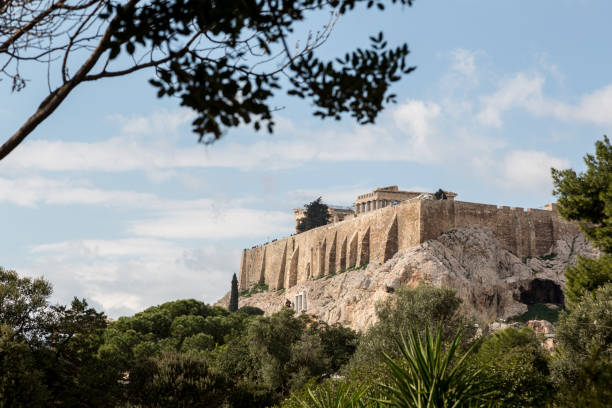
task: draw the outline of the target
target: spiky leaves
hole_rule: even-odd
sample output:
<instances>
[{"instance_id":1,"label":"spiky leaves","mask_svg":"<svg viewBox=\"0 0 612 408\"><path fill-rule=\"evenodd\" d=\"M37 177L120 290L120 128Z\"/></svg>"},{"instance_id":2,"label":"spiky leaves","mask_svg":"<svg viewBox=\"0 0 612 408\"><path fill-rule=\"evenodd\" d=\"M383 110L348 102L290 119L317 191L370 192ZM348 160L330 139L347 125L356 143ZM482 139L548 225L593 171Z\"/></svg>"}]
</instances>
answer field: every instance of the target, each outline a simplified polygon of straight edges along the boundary
<instances>
[{"instance_id":1,"label":"spiky leaves","mask_svg":"<svg viewBox=\"0 0 612 408\"><path fill-rule=\"evenodd\" d=\"M417 408L442 407L489 407L491 402L486 399L490 392L478 369L474 369L470 364L470 358L473 353L474 346L461 356L459 349L461 338L461 330L457 333L446 350L442 340L442 332L439 328L433 333L427 328L422 338L416 330L409 331L407 339L403 337L398 344L402 357L398 362L384 352L384 359L392 380L392 384L381 384L387 397L379 401L387 406Z\"/></svg>"}]
</instances>

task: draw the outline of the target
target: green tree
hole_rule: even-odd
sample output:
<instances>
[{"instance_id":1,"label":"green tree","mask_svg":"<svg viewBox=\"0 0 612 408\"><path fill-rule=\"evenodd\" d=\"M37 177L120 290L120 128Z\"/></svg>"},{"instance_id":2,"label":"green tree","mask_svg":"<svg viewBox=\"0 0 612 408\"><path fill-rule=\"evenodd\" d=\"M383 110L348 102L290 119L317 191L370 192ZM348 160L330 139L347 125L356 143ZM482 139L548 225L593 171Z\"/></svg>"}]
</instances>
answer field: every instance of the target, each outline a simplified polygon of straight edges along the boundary
<instances>
[{"instance_id":1,"label":"green tree","mask_svg":"<svg viewBox=\"0 0 612 408\"><path fill-rule=\"evenodd\" d=\"M106 407L115 405L118 395L118 383L121 373L112 360L106 360L97 355L98 349L103 340L103 332L106 325L106 316L88 307L86 301L75 298L69 307L60 305L52 306L48 305L48 298L51 293L51 285L43 279L20 278L16 272L0 269L0 325L2 332L0 343L0 366L13 368L1 371L0 390L3 406L19 406L29 399L32 406L73 406L80 405ZM13 370L20 370L19 375Z\"/></svg>"},{"instance_id":2,"label":"green tree","mask_svg":"<svg viewBox=\"0 0 612 408\"><path fill-rule=\"evenodd\" d=\"M248 327L247 336L250 353L256 358L261 369L261 381L268 389L277 390L283 393L289 391L292 376L290 363L295 344L300 340L305 329L305 322L294 317L295 312L291 309L286 308L269 317L261 317L257 319Z\"/></svg>"},{"instance_id":3,"label":"green tree","mask_svg":"<svg viewBox=\"0 0 612 408\"><path fill-rule=\"evenodd\" d=\"M552 175L555 189L553 193L558 196L559 214L568 219L581 222L581 227L589 241L604 252L604 256L595 260L580 258L576 266L568 268L566 272L567 283L566 296L570 303L575 303L587 292L591 291L607 282L612 282L612 147L606 135L603 140L596 142L595 155L587 154L584 159L587 168L585 172L578 174L573 169L563 170L552 169Z\"/></svg>"},{"instance_id":4,"label":"green tree","mask_svg":"<svg viewBox=\"0 0 612 408\"><path fill-rule=\"evenodd\" d=\"M511 327L485 338L476 355L476 360L479 366L487 376L492 388L491 398L497 401L501 406L510 408L535 407L546 407L550 405L553 395L553 387L549 379L548 357L534 331L529 328L516 329Z\"/></svg>"},{"instance_id":5,"label":"green tree","mask_svg":"<svg viewBox=\"0 0 612 408\"><path fill-rule=\"evenodd\" d=\"M231 312L234 312L238 310L238 299L239 295L238 290L238 283L237 278L235 273L234 272L231 282L231 288L229 304L228 310Z\"/></svg>"},{"instance_id":6,"label":"green tree","mask_svg":"<svg viewBox=\"0 0 612 408\"><path fill-rule=\"evenodd\" d=\"M138 364L130 373L130 377L128 398L131 403L139 406L164 408L205 406L210 407L219 407L228 398L230 383L226 376L211 369L205 357L196 355L167 352Z\"/></svg>"},{"instance_id":7,"label":"green tree","mask_svg":"<svg viewBox=\"0 0 612 408\"><path fill-rule=\"evenodd\" d=\"M316 334L320 337L322 346L329 359L331 374L336 372L349 361L355 352L360 336L353 330L338 324L330 325L322 321L311 320L308 324L308 330Z\"/></svg>"},{"instance_id":8,"label":"green tree","mask_svg":"<svg viewBox=\"0 0 612 408\"><path fill-rule=\"evenodd\" d=\"M322 197L318 197L317 199L305 205L304 206L306 210L303 218L299 220L297 227L297 231L301 233L314 228L328 224L330 219L329 208L326 204L322 203Z\"/></svg>"},{"instance_id":9,"label":"green tree","mask_svg":"<svg viewBox=\"0 0 612 408\"><path fill-rule=\"evenodd\" d=\"M560 214L568 219L580 221L587 239L603 251L603 256L597 259L578 258L577 265L566 270L567 289L566 293L571 309L561 315L557 327L558 351L552 363L552 377L559 389L559 405L567 407L579 406L600 407L608 406L612 396L609 385L612 378L612 328L612 237L612 147L608 138L604 136L602 141L596 142L595 155L587 154L584 159L587 167L585 172L577 174L572 170L552 170L555 192L559 196Z\"/></svg>"},{"instance_id":10,"label":"green tree","mask_svg":"<svg viewBox=\"0 0 612 408\"><path fill-rule=\"evenodd\" d=\"M571 311L562 313L556 328L556 339L558 343L558 348L551 365L552 377L560 392L559 397L561 406L568 407L584 406L593 407L606 407L612 399L612 391L609 386L612 379L612 284L608 283L593 291L584 295Z\"/></svg>"},{"instance_id":11,"label":"green tree","mask_svg":"<svg viewBox=\"0 0 612 408\"><path fill-rule=\"evenodd\" d=\"M377 305L376 312L378 320L361 339L354 355L346 369L351 370L356 369L360 366L368 366L381 363L380 356L384 352L394 358L400 357L396 344L413 330L423 333L428 328L442 326L442 339L446 342L451 341L459 328L464 328L463 333L466 339L472 338L475 332L474 322L463 315L460 309L461 299L457 297L454 289L448 288L438 288L428 285L422 284L413 289L409 288L401 288L384 303Z\"/></svg>"},{"instance_id":12,"label":"green tree","mask_svg":"<svg viewBox=\"0 0 612 408\"><path fill-rule=\"evenodd\" d=\"M409 52L406 44L389 49L382 33L371 38L372 44L368 49L358 49L327 61L318 58L314 53L330 36L337 19L362 4L368 8L384 9L389 2L384 0L226 0L222 1L206 0L70 0L59 3L49 0L8 0L0 3L0 72L11 79L10 86L14 92L23 89L29 79L23 77L23 72L33 71L32 64L47 64L48 94L25 122L0 148L0 160L8 154L57 109L73 90L81 84L129 74L141 70L148 70L155 77L149 81L158 91L158 97L173 97L197 113L192 126L204 143L220 137L225 129L251 123L257 131L263 126L272 132L273 126L271 99L282 85L289 95L309 99L315 107L315 116L337 118L348 112L360 123L373 123L383 106L396 100L389 91L390 85L413 70L405 61ZM297 50L289 47L290 36L310 15L323 12L332 14L331 20L318 31L313 31ZM392 4L412 5L412 0L391 0Z\"/></svg>"},{"instance_id":13,"label":"green tree","mask_svg":"<svg viewBox=\"0 0 612 408\"><path fill-rule=\"evenodd\" d=\"M0 324L0 407L21 407L25 408L34 407L45 407L51 396L44 380L44 372L38 366L33 352L24 339L17 336L8 325Z\"/></svg>"}]
</instances>

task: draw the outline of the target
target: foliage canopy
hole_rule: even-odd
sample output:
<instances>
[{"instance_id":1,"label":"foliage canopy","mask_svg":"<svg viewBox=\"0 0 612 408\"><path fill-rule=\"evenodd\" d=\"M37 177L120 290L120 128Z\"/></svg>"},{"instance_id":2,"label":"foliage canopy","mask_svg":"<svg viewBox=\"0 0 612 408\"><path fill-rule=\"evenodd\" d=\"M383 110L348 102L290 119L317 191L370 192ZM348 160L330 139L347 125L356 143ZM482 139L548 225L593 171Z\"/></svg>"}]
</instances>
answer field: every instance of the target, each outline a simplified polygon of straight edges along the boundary
<instances>
[{"instance_id":1,"label":"foliage canopy","mask_svg":"<svg viewBox=\"0 0 612 408\"><path fill-rule=\"evenodd\" d=\"M552 175L555 188L554 192L558 197L560 215L570 220L576 220L581 222L581 227L589 241L605 253L600 259L591 259L579 258L576 266L568 267L566 273L567 283L566 296L570 303L575 303L586 293L593 290L607 282L612 282L612 147L607 136L603 136L603 140L595 142L595 155L587 154L584 159L587 168L585 172L578 174L573 169L563 170L552 169Z\"/></svg>"},{"instance_id":2,"label":"foliage canopy","mask_svg":"<svg viewBox=\"0 0 612 408\"><path fill-rule=\"evenodd\" d=\"M209 142L221 137L225 129L251 123L257 131L264 126L271 132L274 127L272 97L283 85L289 95L309 99L315 107L314 116L338 118L348 113L361 124L373 123L384 105L395 101L395 95L389 92L390 85L415 69L405 62L409 51L406 43L390 48L380 32L370 37L371 45L366 49L359 48L329 60L318 59L315 52L331 35L336 20L361 5L382 10L389 4L411 5L413 0L191 0L7 0L0 3L0 73L9 80L12 91L21 91L30 79L23 77L24 67L45 63L49 93L26 121L0 148L0 160L8 154L57 108L77 86L83 83L127 75L148 68L154 76L149 82L157 89L157 96L178 98L180 104L195 111L197 115L192 124L201 141ZM294 49L289 45L296 28L316 12L330 13L330 20L318 31L313 31Z\"/></svg>"},{"instance_id":3,"label":"foliage canopy","mask_svg":"<svg viewBox=\"0 0 612 408\"><path fill-rule=\"evenodd\" d=\"M329 208L327 205L322 202L322 197L320 197L305 205L304 206L305 210L304 217L299 220L297 227L297 231L301 233L309 230L315 228L328 224L330 219Z\"/></svg>"}]
</instances>

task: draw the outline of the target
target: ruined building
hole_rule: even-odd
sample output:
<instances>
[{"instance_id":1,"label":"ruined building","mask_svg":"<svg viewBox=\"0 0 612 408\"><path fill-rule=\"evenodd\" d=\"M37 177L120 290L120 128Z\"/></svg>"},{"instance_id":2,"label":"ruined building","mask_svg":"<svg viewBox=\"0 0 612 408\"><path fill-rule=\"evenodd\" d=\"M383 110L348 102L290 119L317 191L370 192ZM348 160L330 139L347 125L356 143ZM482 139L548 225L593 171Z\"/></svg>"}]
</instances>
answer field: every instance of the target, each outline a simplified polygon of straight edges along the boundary
<instances>
[{"instance_id":1,"label":"ruined building","mask_svg":"<svg viewBox=\"0 0 612 408\"><path fill-rule=\"evenodd\" d=\"M420 197L432 196L430 193L418 192L414 192L399 190L398 186L389 186L375 189L373 192L359 195L354 205L356 215L363 214L363 213L398 204L404 201ZM458 195L452 192L444 191L447 199L452 200Z\"/></svg>"},{"instance_id":2,"label":"ruined building","mask_svg":"<svg viewBox=\"0 0 612 408\"><path fill-rule=\"evenodd\" d=\"M328 205L328 212L330 216L329 223L336 223L345 219L354 217L355 213L352 208L348 207L336 206ZM306 209L301 209L293 209L294 214L296 223L296 233L299 233L298 227L301 220L305 217Z\"/></svg>"},{"instance_id":3,"label":"ruined building","mask_svg":"<svg viewBox=\"0 0 612 408\"><path fill-rule=\"evenodd\" d=\"M469 226L487 226L504 248L521 258L545 256L560 237L578 233L577 225L559 217L552 203L544 209L527 209L457 201L455 192L444 192L448 199L436 200L428 193L400 191L396 186L377 189L370 193L359 196L355 203L355 213L339 221L242 252L239 284L241 291L257 283L266 283L271 290L291 287L312 278L333 274L343 270L363 266L371 262L383 263L391 258L400 250L411 248L457 228Z\"/></svg>"}]
</instances>

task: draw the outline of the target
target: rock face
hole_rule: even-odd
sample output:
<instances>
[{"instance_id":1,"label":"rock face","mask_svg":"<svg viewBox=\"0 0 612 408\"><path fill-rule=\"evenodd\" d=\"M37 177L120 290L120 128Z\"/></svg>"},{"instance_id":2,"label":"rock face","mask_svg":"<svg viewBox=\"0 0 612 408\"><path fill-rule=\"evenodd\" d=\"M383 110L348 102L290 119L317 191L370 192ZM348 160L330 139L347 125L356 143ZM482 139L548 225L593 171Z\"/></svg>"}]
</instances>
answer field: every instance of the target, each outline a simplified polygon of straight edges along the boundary
<instances>
[{"instance_id":1,"label":"rock face","mask_svg":"<svg viewBox=\"0 0 612 408\"><path fill-rule=\"evenodd\" d=\"M383 264L370 263L365 269L355 270L303 282L287 290L270 291L239 299L240 306L250 305L261 308L268 314L280 310L288 300L293 301L297 294L304 292L307 300L307 313L312 314L331 324L339 323L362 331L375 322L375 307L377 303L391 297L396 289L406 286L414 287L422 282L455 288L467 308L484 321L488 322L524 313L529 303L563 303L564 273L566 266L575 263L577 255L592 257L598 256L597 251L587 244L582 234L564 237L556 242L548 255L536 258L521 259L503 248L487 227L464 227L441 235L416 247L400 251ZM227 301L225 297L217 303L226 306Z\"/></svg>"},{"instance_id":2,"label":"rock face","mask_svg":"<svg viewBox=\"0 0 612 408\"><path fill-rule=\"evenodd\" d=\"M554 326L549 322L545 320L530 320L527 322L527 326L533 329L537 334L548 335L553 335L554 333Z\"/></svg>"}]
</instances>

